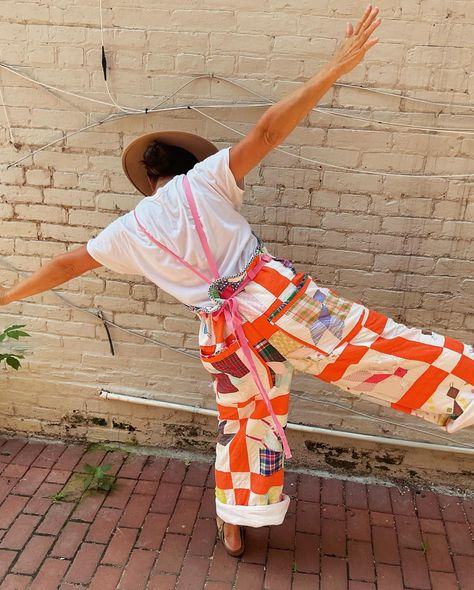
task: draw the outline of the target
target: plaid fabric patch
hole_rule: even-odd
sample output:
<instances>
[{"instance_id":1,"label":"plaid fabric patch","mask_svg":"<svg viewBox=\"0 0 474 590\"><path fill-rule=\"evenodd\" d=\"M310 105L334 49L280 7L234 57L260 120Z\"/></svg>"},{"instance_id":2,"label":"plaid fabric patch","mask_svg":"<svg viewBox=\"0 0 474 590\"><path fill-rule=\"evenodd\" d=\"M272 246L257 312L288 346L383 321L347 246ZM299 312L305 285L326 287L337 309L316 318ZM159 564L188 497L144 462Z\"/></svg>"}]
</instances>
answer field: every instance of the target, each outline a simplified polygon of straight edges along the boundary
<instances>
[{"instance_id":1,"label":"plaid fabric patch","mask_svg":"<svg viewBox=\"0 0 474 590\"><path fill-rule=\"evenodd\" d=\"M329 311L332 316L336 316L341 319L345 319L349 313L352 305L352 303L330 292L325 296L319 290L316 294L316 296L319 300L320 292L323 296L324 305Z\"/></svg>"},{"instance_id":2,"label":"plaid fabric patch","mask_svg":"<svg viewBox=\"0 0 474 590\"><path fill-rule=\"evenodd\" d=\"M230 380L229 376L220 372L219 374L211 374L215 382L216 392L221 394L232 393L237 393L238 389Z\"/></svg>"},{"instance_id":3,"label":"plaid fabric patch","mask_svg":"<svg viewBox=\"0 0 474 590\"><path fill-rule=\"evenodd\" d=\"M285 313L286 317L292 319L297 323L306 324L311 324L318 318L322 310L322 306L320 302L306 295L302 295L300 299Z\"/></svg>"},{"instance_id":4,"label":"plaid fabric patch","mask_svg":"<svg viewBox=\"0 0 474 590\"><path fill-rule=\"evenodd\" d=\"M264 476L270 476L278 471L283 468L284 464L284 458L282 452L275 451L268 449L260 449L259 453L260 455L260 474Z\"/></svg>"},{"instance_id":5,"label":"plaid fabric patch","mask_svg":"<svg viewBox=\"0 0 474 590\"><path fill-rule=\"evenodd\" d=\"M255 345L255 349L264 360L268 362L285 362L286 359L270 344L267 340L263 339Z\"/></svg>"},{"instance_id":6,"label":"plaid fabric patch","mask_svg":"<svg viewBox=\"0 0 474 590\"><path fill-rule=\"evenodd\" d=\"M220 371L221 373L225 373L235 377L239 378L243 377L250 372L249 370L236 353L232 353L229 357L219 361L215 361L211 363L213 367Z\"/></svg>"}]
</instances>

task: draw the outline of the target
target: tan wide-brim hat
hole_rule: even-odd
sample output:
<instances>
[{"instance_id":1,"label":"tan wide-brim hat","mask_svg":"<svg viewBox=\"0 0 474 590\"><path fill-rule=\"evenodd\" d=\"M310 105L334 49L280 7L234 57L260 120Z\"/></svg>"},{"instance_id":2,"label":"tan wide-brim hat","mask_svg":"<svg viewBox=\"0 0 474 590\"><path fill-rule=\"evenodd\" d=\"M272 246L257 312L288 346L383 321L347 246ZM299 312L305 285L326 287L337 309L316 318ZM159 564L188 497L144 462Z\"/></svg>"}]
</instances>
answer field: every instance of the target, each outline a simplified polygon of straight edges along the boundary
<instances>
[{"instance_id":1,"label":"tan wide-brim hat","mask_svg":"<svg viewBox=\"0 0 474 590\"><path fill-rule=\"evenodd\" d=\"M122 160L122 164L125 174L131 182L143 195L148 196L152 195L153 191L149 183L145 167L142 161L146 150L153 141L158 140L166 144L183 148L187 150L191 153L200 161L217 152L218 148L213 144L204 138L195 134L177 131L163 131L150 133L143 135L131 142L123 152Z\"/></svg>"}]
</instances>

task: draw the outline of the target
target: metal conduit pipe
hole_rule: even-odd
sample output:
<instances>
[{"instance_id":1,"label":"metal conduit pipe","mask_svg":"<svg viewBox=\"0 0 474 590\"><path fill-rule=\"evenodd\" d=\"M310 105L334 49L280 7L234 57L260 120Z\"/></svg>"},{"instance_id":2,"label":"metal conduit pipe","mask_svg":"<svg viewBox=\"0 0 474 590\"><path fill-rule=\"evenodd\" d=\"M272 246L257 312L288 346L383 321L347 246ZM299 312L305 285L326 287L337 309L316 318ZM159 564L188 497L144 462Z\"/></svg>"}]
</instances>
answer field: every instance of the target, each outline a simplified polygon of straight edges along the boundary
<instances>
[{"instance_id":1,"label":"metal conduit pipe","mask_svg":"<svg viewBox=\"0 0 474 590\"><path fill-rule=\"evenodd\" d=\"M287 429L301 432L305 432L324 435L389 445L406 447L418 449L425 449L433 451L452 452L469 455L474 455L474 449L470 448L421 442L380 436L367 434L362 434L345 431L328 429L315 426L304 425L288 422ZM99 395L103 399L109 399L146 405L169 409L185 411L195 414L217 417L217 410L176 403L110 392L102 389Z\"/></svg>"}]
</instances>

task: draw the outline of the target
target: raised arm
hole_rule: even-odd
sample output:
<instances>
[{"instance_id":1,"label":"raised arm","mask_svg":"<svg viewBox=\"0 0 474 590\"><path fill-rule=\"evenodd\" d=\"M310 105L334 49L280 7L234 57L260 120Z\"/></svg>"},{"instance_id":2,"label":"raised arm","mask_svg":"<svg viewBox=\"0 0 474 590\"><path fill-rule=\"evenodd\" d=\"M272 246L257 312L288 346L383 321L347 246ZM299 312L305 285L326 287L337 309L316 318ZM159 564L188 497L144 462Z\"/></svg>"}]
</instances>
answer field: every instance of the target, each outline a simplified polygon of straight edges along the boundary
<instances>
[{"instance_id":1,"label":"raised arm","mask_svg":"<svg viewBox=\"0 0 474 590\"><path fill-rule=\"evenodd\" d=\"M320 72L292 93L269 108L260 119L252 130L238 143L230 149L230 168L237 182L256 166L271 150L279 145L314 107L339 77L349 72L357 66L363 58L366 52L377 43L378 38L371 38L372 34L382 21L376 17L380 9L369 5L355 29L348 22L346 33L346 38L336 52L334 56Z\"/></svg>"},{"instance_id":2,"label":"raised arm","mask_svg":"<svg viewBox=\"0 0 474 590\"><path fill-rule=\"evenodd\" d=\"M91 257L87 251L86 246L82 246L74 250L65 254L57 256L28 277L19 281L16 285L9 289L0 288L0 305L4 305L48 290L64 283L88 271L101 266L95 259Z\"/></svg>"}]
</instances>

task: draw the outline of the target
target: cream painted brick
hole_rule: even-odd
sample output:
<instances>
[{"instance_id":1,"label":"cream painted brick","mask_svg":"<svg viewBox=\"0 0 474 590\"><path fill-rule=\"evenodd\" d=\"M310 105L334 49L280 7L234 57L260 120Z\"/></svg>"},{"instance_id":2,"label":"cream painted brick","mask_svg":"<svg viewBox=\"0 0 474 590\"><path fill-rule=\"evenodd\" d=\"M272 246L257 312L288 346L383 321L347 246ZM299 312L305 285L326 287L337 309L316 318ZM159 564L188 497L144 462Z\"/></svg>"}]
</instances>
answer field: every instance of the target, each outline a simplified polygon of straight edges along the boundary
<instances>
[{"instance_id":1,"label":"cream painted brick","mask_svg":"<svg viewBox=\"0 0 474 590\"><path fill-rule=\"evenodd\" d=\"M46 323L46 328L49 333L61 335L62 334L66 335L79 336L87 338L94 338L95 334L95 325L88 325L84 323L75 323L70 321L66 322L60 321L48 320Z\"/></svg>"},{"instance_id":2,"label":"cream painted brick","mask_svg":"<svg viewBox=\"0 0 474 590\"><path fill-rule=\"evenodd\" d=\"M322 217L318 212L305 208L301 209L297 208L271 207L266 207L264 213L264 220L268 223L289 226L296 224L299 226L316 228L320 225ZM291 228L291 233L295 228Z\"/></svg>"},{"instance_id":3,"label":"cream painted brick","mask_svg":"<svg viewBox=\"0 0 474 590\"><path fill-rule=\"evenodd\" d=\"M132 285L132 297L140 301L152 301L156 299L156 292L157 288L153 285Z\"/></svg>"},{"instance_id":4,"label":"cream painted brick","mask_svg":"<svg viewBox=\"0 0 474 590\"><path fill-rule=\"evenodd\" d=\"M468 48L456 47L442 47L420 46L415 46L407 51L405 58L407 63L412 63L425 65L432 65L438 67L442 67L448 64L456 64L457 67L467 66L471 66L472 54Z\"/></svg>"},{"instance_id":5,"label":"cream painted brick","mask_svg":"<svg viewBox=\"0 0 474 590\"><path fill-rule=\"evenodd\" d=\"M26 41L27 31L27 27L21 24L7 23L3 22L0 26L0 37L2 41L7 43L11 41Z\"/></svg>"},{"instance_id":6,"label":"cream painted brick","mask_svg":"<svg viewBox=\"0 0 474 590\"><path fill-rule=\"evenodd\" d=\"M426 152L435 155L454 155L460 151L460 139L454 136L444 134L439 136L433 135L429 135L425 133L414 133L410 132L409 134L404 133L400 134L394 134L393 143L393 148L397 151L402 151L420 153Z\"/></svg>"},{"instance_id":7,"label":"cream painted brick","mask_svg":"<svg viewBox=\"0 0 474 590\"><path fill-rule=\"evenodd\" d=\"M0 219L4 220L9 219L13 216L13 206L7 203L0 203Z\"/></svg>"},{"instance_id":8,"label":"cream painted brick","mask_svg":"<svg viewBox=\"0 0 474 590\"><path fill-rule=\"evenodd\" d=\"M266 71L268 66L268 61L266 57L256 57L242 56L238 58L236 71L239 73L252 74L260 74Z\"/></svg>"},{"instance_id":9,"label":"cream painted brick","mask_svg":"<svg viewBox=\"0 0 474 590\"><path fill-rule=\"evenodd\" d=\"M278 12L254 12L248 13L239 11L236 13L237 23L237 31L245 33L258 33L267 34L270 32L273 34L296 34L298 21L295 16Z\"/></svg>"},{"instance_id":10,"label":"cream painted brick","mask_svg":"<svg viewBox=\"0 0 474 590\"><path fill-rule=\"evenodd\" d=\"M386 88L392 86L396 86L399 79L401 66L397 64L392 65L384 64L375 64L373 65L369 65L367 69L366 79L369 84L373 84L377 86Z\"/></svg>"},{"instance_id":11,"label":"cream painted brick","mask_svg":"<svg viewBox=\"0 0 474 590\"><path fill-rule=\"evenodd\" d=\"M418 178L415 184L412 178L406 177L399 177L393 176L391 177L386 177L384 181L385 194L393 196L403 196L407 195L417 197L433 197L440 198L447 194L448 186L448 180L442 179Z\"/></svg>"},{"instance_id":12,"label":"cream painted brick","mask_svg":"<svg viewBox=\"0 0 474 590\"><path fill-rule=\"evenodd\" d=\"M462 221L445 221L442 225L442 232L439 232L444 236L451 237L461 239L468 239L472 240L474 237L474 222Z\"/></svg>"},{"instance_id":13,"label":"cream painted brick","mask_svg":"<svg viewBox=\"0 0 474 590\"><path fill-rule=\"evenodd\" d=\"M53 174L53 186L56 188L76 188L78 183L78 174L71 172L58 172L56 170Z\"/></svg>"},{"instance_id":14,"label":"cream painted brick","mask_svg":"<svg viewBox=\"0 0 474 590\"><path fill-rule=\"evenodd\" d=\"M177 54L175 61L176 73L193 74L198 74L204 71L205 62L205 58L203 55L191 54Z\"/></svg>"},{"instance_id":15,"label":"cream painted brick","mask_svg":"<svg viewBox=\"0 0 474 590\"><path fill-rule=\"evenodd\" d=\"M199 321L192 321L176 318L165 318L164 323L164 330L171 332L180 332L184 334L190 334L194 333L198 330L199 326Z\"/></svg>"},{"instance_id":16,"label":"cream painted brick","mask_svg":"<svg viewBox=\"0 0 474 590\"><path fill-rule=\"evenodd\" d=\"M185 35L179 32L167 31L161 31L159 32L153 32L149 33L149 45L151 50L156 53L162 53L174 55L180 51L191 51L197 53L201 53L205 54L208 50L209 42L209 34L200 32L190 33ZM211 43L212 41L212 33L211 35ZM225 37L227 35L221 34Z\"/></svg>"},{"instance_id":17,"label":"cream painted brick","mask_svg":"<svg viewBox=\"0 0 474 590\"><path fill-rule=\"evenodd\" d=\"M365 150L369 145L372 150L380 150L384 151L389 149L392 143L393 135L386 131L371 131L347 129L329 129L327 133L327 145L333 147L347 148Z\"/></svg>"},{"instance_id":18,"label":"cream painted brick","mask_svg":"<svg viewBox=\"0 0 474 590\"><path fill-rule=\"evenodd\" d=\"M26 54L27 58L29 64L34 65L52 64L55 62L56 56L55 48L53 46L45 45L36 45L33 47L29 47Z\"/></svg>"},{"instance_id":19,"label":"cream painted brick","mask_svg":"<svg viewBox=\"0 0 474 590\"><path fill-rule=\"evenodd\" d=\"M19 238L15 240L15 252L18 254L23 255L45 257L51 257L66 253L66 248L64 244L46 241L24 240Z\"/></svg>"},{"instance_id":20,"label":"cream painted brick","mask_svg":"<svg viewBox=\"0 0 474 590\"><path fill-rule=\"evenodd\" d=\"M115 62L120 69L136 69L141 70L143 66L144 57L142 51L123 50L115 51Z\"/></svg>"},{"instance_id":21,"label":"cream painted brick","mask_svg":"<svg viewBox=\"0 0 474 590\"><path fill-rule=\"evenodd\" d=\"M59 47L57 51L58 61L58 66L66 66L83 65L84 61L84 52L82 48L78 47Z\"/></svg>"},{"instance_id":22,"label":"cream painted brick","mask_svg":"<svg viewBox=\"0 0 474 590\"><path fill-rule=\"evenodd\" d=\"M415 88L427 88L429 85L431 77L431 69L427 67L417 66L404 66L400 70L400 77L399 82L402 88L408 89Z\"/></svg>"},{"instance_id":23,"label":"cream painted brick","mask_svg":"<svg viewBox=\"0 0 474 590\"><path fill-rule=\"evenodd\" d=\"M35 164L40 167L51 167L56 170L78 172L87 170L88 166L88 158L86 154L74 154L68 153L50 152L45 150L34 155L34 160Z\"/></svg>"},{"instance_id":24,"label":"cream painted brick","mask_svg":"<svg viewBox=\"0 0 474 590\"><path fill-rule=\"evenodd\" d=\"M369 307L374 307L375 309L379 309L384 306L395 307L404 309L419 306L422 300L422 294L420 293L389 290L366 288L363 292L364 303Z\"/></svg>"},{"instance_id":25,"label":"cream painted brick","mask_svg":"<svg viewBox=\"0 0 474 590\"><path fill-rule=\"evenodd\" d=\"M32 187L22 186L4 186L0 189L5 201L11 203L41 203L43 196L41 189Z\"/></svg>"},{"instance_id":26,"label":"cream painted brick","mask_svg":"<svg viewBox=\"0 0 474 590\"><path fill-rule=\"evenodd\" d=\"M206 58L206 71L218 75L222 75L227 76L234 71L235 61L236 58L234 56L222 55L211 55Z\"/></svg>"},{"instance_id":27,"label":"cream painted brick","mask_svg":"<svg viewBox=\"0 0 474 590\"><path fill-rule=\"evenodd\" d=\"M74 135L66 140L67 146L75 148L81 148L89 150L91 149L99 151L116 151L120 150L120 138L118 133L109 133L102 131L88 131L78 135Z\"/></svg>"},{"instance_id":28,"label":"cream painted brick","mask_svg":"<svg viewBox=\"0 0 474 590\"><path fill-rule=\"evenodd\" d=\"M107 280L105 285L105 289L104 294L108 296L123 297L127 298L130 296L130 292L131 288L129 284L124 282Z\"/></svg>"},{"instance_id":29,"label":"cream painted brick","mask_svg":"<svg viewBox=\"0 0 474 590\"><path fill-rule=\"evenodd\" d=\"M340 209L343 210L356 211L367 212L371 201L369 196L361 195L343 194L340 198Z\"/></svg>"},{"instance_id":30,"label":"cream painted brick","mask_svg":"<svg viewBox=\"0 0 474 590\"><path fill-rule=\"evenodd\" d=\"M270 57L268 71L271 73L280 77L288 78L290 79L297 78L301 75L304 64L305 66L305 61L300 59L274 58Z\"/></svg>"},{"instance_id":31,"label":"cream painted brick","mask_svg":"<svg viewBox=\"0 0 474 590\"><path fill-rule=\"evenodd\" d=\"M16 247L16 242L13 238L9 239L0 238L0 254L5 255L11 255L14 251Z\"/></svg>"},{"instance_id":32,"label":"cream painted brick","mask_svg":"<svg viewBox=\"0 0 474 590\"><path fill-rule=\"evenodd\" d=\"M79 206L84 207L94 207L94 196L92 192L87 191L51 188L44 189L44 204L62 205L70 207L75 207Z\"/></svg>"},{"instance_id":33,"label":"cream painted brick","mask_svg":"<svg viewBox=\"0 0 474 590\"><path fill-rule=\"evenodd\" d=\"M324 230L317 228L294 227L290 229L288 236L290 243L295 244L304 244L311 245L318 244L322 243L323 238L325 233Z\"/></svg>"},{"instance_id":34,"label":"cream painted brick","mask_svg":"<svg viewBox=\"0 0 474 590\"><path fill-rule=\"evenodd\" d=\"M35 223L24 221L2 221L2 238L12 237L37 238L37 227Z\"/></svg>"},{"instance_id":35,"label":"cream painted brick","mask_svg":"<svg viewBox=\"0 0 474 590\"><path fill-rule=\"evenodd\" d=\"M391 153L373 152L366 152L362 154L362 168L374 171L382 171L402 173L404 174L411 173L420 173L423 169L425 158L423 155L407 154L392 151Z\"/></svg>"},{"instance_id":36,"label":"cream painted brick","mask_svg":"<svg viewBox=\"0 0 474 590\"><path fill-rule=\"evenodd\" d=\"M388 217L382 220L382 230L387 232L390 234L406 234L419 236L440 235L444 224L440 220L408 217Z\"/></svg>"},{"instance_id":37,"label":"cream painted brick","mask_svg":"<svg viewBox=\"0 0 474 590\"><path fill-rule=\"evenodd\" d=\"M472 158L456 157L432 156L427 156L425 169L427 174L444 174L448 175L469 173L470 168L472 165Z\"/></svg>"},{"instance_id":38,"label":"cream painted brick","mask_svg":"<svg viewBox=\"0 0 474 590\"><path fill-rule=\"evenodd\" d=\"M439 201L434 204L433 211L433 217L436 218L451 220L468 220L466 221L474 220L469 214L468 208L465 212L462 211L462 207L458 203L454 203L451 201Z\"/></svg>"},{"instance_id":39,"label":"cream painted brick","mask_svg":"<svg viewBox=\"0 0 474 590\"><path fill-rule=\"evenodd\" d=\"M381 192L384 178L382 175L369 175L352 173L339 171L325 170L322 183L323 187L337 191L360 193L367 193L372 194Z\"/></svg>"},{"instance_id":40,"label":"cream painted brick","mask_svg":"<svg viewBox=\"0 0 474 590\"><path fill-rule=\"evenodd\" d=\"M395 278L393 274L386 272L369 272L361 270L343 269L338 271L339 281L346 286L360 286L387 289L393 288L395 284Z\"/></svg>"},{"instance_id":41,"label":"cream painted brick","mask_svg":"<svg viewBox=\"0 0 474 590\"><path fill-rule=\"evenodd\" d=\"M87 191L102 191L107 187L108 183L108 179L107 174L82 174L79 179L79 187Z\"/></svg>"},{"instance_id":42,"label":"cream painted brick","mask_svg":"<svg viewBox=\"0 0 474 590\"><path fill-rule=\"evenodd\" d=\"M358 231L377 232L381 227L382 218L375 216L365 216L358 214L338 213L326 212L322 221L322 227L326 229L333 229L350 231L356 226Z\"/></svg>"},{"instance_id":43,"label":"cream painted brick","mask_svg":"<svg viewBox=\"0 0 474 590\"><path fill-rule=\"evenodd\" d=\"M230 33L210 32L210 48L211 52L215 51L236 52L241 52L247 54L267 55L270 51L271 47L271 37L266 35L235 33Z\"/></svg>"},{"instance_id":44,"label":"cream painted brick","mask_svg":"<svg viewBox=\"0 0 474 590\"><path fill-rule=\"evenodd\" d=\"M42 223L39 231L42 238L52 238L61 242L76 242L85 243L92 237L90 229L79 227L69 227L61 225L57 225Z\"/></svg>"},{"instance_id":45,"label":"cream painted brick","mask_svg":"<svg viewBox=\"0 0 474 590\"><path fill-rule=\"evenodd\" d=\"M79 128L81 128L87 123L85 114L77 111L64 109L60 110L43 108L34 108L30 110L31 116L33 122L40 121L42 126L46 127L46 126L63 131L75 131ZM59 106L65 107L67 105L63 104ZM59 132L56 137L60 137Z\"/></svg>"},{"instance_id":46,"label":"cream painted brick","mask_svg":"<svg viewBox=\"0 0 474 590\"><path fill-rule=\"evenodd\" d=\"M156 53L152 52L145 56L145 63L146 69L158 72L163 72L168 73L174 71L175 58L171 55L167 55L162 53Z\"/></svg>"},{"instance_id":47,"label":"cream painted brick","mask_svg":"<svg viewBox=\"0 0 474 590\"><path fill-rule=\"evenodd\" d=\"M94 305L99 308L113 312L121 312L136 313L143 312L144 308L144 303L130 299L123 299L119 297L115 297L102 295L97 295L94 299Z\"/></svg>"},{"instance_id":48,"label":"cream painted brick","mask_svg":"<svg viewBox=\"0 0 474 590\"><path fill-rule=\"evenodd\" d=\"M98 228L102 228L109 224L117 218L117 215L94 211L69 210L68 223L71 226L82 226Z\"/></svg>"},{"instance_id":49,"label":"cream painted brick","mask_svg":"<svg viewBox=\"0 0 474 590\"><path fill-rule=\"evenodd\" d=\"M235 15L234 11L216 10L202 10L188 9L182 10L178 9L172 11L170 19L169 28L177 30L182 34L188 31L194 32L199 31L203 31L211 33L215 31L236 31Z\"/></svg>"},{"instance_id":50,"label":"cream painted brick","mask_svg":"<svg viewBox=\"0 0 474 590\"><path fill-rule=\"evenodd\" d=\"M322 162L323 168L326 163L329 167L332 164L338 166L345 166L351 168L357 167L360 160L360 151L353 149L343 149L327 147L305 146L301 146L301 157L313 159L319 162Z\"/></svg>"},{"instance_id":51,"label":"cream painted brick","mask_svg":"<svg viewBox=\"0 0 474 590\"><path fill-rule=\"evenodd\" d=\"M469 77L467 71L459 70L444 70L436 68L433 72L431 80L431 86L438 91L445 91L468 92Z\"/></svg>"},{"instance_id":52,"label":"cream painted brick","mask_svg":"<svg viewBox=\"0 0 474 590\"><path fill-rule=\"evenodd\" d=\"M320 248L317 253L317 258L318 264L324 265L330 263L330 264L340 268L349 268L364 269L371 268L373 264L374 255L370 253L357 252L353 252L342 250L335 250L324 248Z\"/></svg>"},{"instance_id":53,"label":"cream painted brick","mask_svg":"<svg viewBox=\"0 0 474 590\"><path fill-rule=\"evenodd\" d=\"M376 271L383 271L406 272L418 274L426 274L432 272L434 267L435 262L432 258L407 255L375 254L374 269Z\"/></svg>"},{"instance_id":54,"label":"cream painted brick","mask_svg":"<svg viewBox=\"0 0 474 590\"><path fill-rule=\"evenodd\" d=\"M26 170L26 180L28 184L40 186L49 186L51 182L51 174L49 170L35 169L37 170Z\"/></svg>"},{"instance_id":55,"label":"cream painted brick","mask_svg":"<svg viewBox=\"0 0 474 590\"><path fill-rule=\"evenodd\" d=\"M114 193L102 193L97 196L98 210L125 211L129 211L137 205L140 197Z\"/></svg>"},{"instance_id":56,"label":"cream painted brick","mask_svg":"<svg viewBox=\"0 0 474 590\"><path fill-rule=\"evenodd\" d=\"M350 249L373 252L394 253L405 253L406 251L405 236L396 236L384 234L362 233L355 232L348 235L347 242L347 247Z\"/></svg>"},{"instance_id":57,"label":"cream painted brick","mask_svg":"<svg viewBox=\"0 0 474 590\"><path fill-rule=\"evenodd\" d=\"M47 221L51 223L65 223L67 218L66 211L59 207L43 205L27 205L19 204L15 206L16 215L21 219L24 219L38 221Z\"/></svg>"},{"instance_id":58,"label":"cream painted brick","mask_svg":"<svg viewBox=\"0 0 474 590\"><path fill-rule=\"evenodd\" d=\"M120 29L129 28L150 30L159 29L166 30L169 28L171 20L168 10L157 9L150 5L144 10L135 8L114 6L113 10L111 10L111 20L114 26Z\"/></svg>"},{"instance_id":59,"label":"cream painted brick","mask_svg":"<svg viewBox=\"0 0 474 590\"><path fill-rule=\"evenodd\" d=\"M400 205L399 210L401 215L420 217L431 217L432 215L433 203L431 199L415 198L404 198L400 200Z\"/></svg>"}]
</instances>

